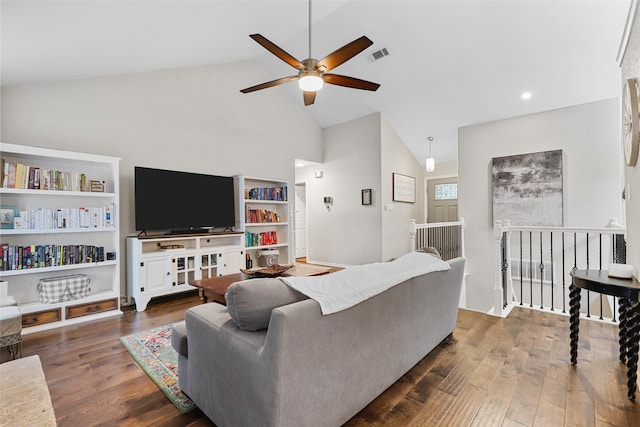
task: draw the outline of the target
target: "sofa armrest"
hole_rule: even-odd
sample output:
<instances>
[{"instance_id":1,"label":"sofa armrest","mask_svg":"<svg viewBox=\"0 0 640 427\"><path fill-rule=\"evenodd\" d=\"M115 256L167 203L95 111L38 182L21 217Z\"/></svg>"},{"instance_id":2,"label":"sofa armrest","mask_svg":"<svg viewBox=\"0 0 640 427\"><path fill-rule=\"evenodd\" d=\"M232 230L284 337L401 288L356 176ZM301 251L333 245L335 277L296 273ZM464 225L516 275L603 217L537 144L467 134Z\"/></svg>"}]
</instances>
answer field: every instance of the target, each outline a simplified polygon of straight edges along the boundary
<instances>
[{"instance_id":1,"label":"sofa armrest","mask_svg":"<svg viewBox=\"0 0 640 427\"><path fill-rule=\"evenodd\" d=\"M262 356L262 352L267 330L253 332L243 331L234 324L226 308L218 304L213 303L196 306L190 309L184 314L188 333L189 375L189 395L198 407L219 425L275 425L269 419L275 410L274 394L267 392L275 388L269 384L272 375L270 367L265 365ZM267 419L257 418L258 414L262 417L267 413Z\"/></svg>"},{"instance_id":2,"label":"sofa armrest","mask_svg":"<svg viewBox=\"0 0 640 427\"><path fill-rule=\"evenodd\" d=\"M183 356L188 357L187 335L187 331L185 321L182 321L175 324L172 330L171 337L171 344L178 354Z\"/></svg>"}]
</instances>

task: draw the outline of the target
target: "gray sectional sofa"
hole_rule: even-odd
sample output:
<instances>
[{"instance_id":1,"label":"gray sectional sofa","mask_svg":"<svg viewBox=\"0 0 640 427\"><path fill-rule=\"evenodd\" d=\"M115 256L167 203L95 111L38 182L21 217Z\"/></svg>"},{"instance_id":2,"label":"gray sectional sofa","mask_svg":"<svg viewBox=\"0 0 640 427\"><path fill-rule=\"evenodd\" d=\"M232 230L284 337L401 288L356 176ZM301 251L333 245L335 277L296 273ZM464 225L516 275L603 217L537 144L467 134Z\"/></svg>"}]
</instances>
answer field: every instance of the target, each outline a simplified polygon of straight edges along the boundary
<instances>
[{"instance_id":1,"label":"gray sectional sofa","mask_svg":"<svg viewBox=\"0 0 640 427\"><path fill-rule=\"evenodd\" d=\"M214 303L193 307L186 312L185 324L176 328L172 342L179 354L179 382L181 387L200 409L219 427L230 426L338 426L346 422L395 382L450 334L455 328L465 260L458 258L448 261L451 270L425 274L405 281L371 298L341 312L323 316L317 301L302 297L278 280L265 282L265 290L276 300L281 297L295 302L269 310L267 329L252 331L240 329L232 319L229 311L239 307L227 307ZM264 318L264 307L253 313Z\"/></svg>"}]
</instances>

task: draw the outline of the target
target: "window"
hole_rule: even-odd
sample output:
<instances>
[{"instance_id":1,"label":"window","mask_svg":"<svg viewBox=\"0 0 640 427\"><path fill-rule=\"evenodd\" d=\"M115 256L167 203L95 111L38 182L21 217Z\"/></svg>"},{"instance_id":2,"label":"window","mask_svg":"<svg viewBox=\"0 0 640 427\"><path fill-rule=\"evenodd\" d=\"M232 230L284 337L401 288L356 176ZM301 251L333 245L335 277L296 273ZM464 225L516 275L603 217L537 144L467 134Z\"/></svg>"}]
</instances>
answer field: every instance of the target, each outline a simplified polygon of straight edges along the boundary
<instances>
[{"instance_id":1,"label":"window","mask_svg":"<svg viewBox=\"0 0 640 427\"><path fill-rule=\"evenodd\" d=\"M435 200L453 200L457 199L457 183L451 183L447 184L435 184Z\"/></svg>"}]
</instances>

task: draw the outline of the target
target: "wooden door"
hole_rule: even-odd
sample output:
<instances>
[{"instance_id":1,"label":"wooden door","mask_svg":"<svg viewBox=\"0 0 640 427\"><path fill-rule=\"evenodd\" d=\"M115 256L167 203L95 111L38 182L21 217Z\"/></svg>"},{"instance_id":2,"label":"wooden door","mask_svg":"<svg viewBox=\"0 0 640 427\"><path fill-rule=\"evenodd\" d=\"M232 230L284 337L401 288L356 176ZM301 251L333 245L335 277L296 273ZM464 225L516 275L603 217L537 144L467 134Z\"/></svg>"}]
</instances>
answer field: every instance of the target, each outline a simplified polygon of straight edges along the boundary
<instances>
[{"instance_id":1,"label":"wooden door","mask_svg":"<svg viewBox=\"0 0 640 427\"><path fill-rule=\"evenodd\" d=\"M457 177L448 178L432 179L427 181L427 204L428 208L427 223L442 222L453 222L458 220L457 178Z\"/></svg>"}]
</instances>

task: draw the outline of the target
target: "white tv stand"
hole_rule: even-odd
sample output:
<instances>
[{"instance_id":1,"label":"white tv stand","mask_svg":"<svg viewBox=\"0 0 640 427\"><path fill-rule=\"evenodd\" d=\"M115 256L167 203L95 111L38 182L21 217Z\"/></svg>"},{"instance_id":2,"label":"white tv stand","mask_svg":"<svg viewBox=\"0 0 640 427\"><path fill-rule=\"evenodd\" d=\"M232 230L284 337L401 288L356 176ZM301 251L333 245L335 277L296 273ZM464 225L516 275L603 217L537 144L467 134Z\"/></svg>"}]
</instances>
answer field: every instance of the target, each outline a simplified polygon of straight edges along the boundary
<instances>
[{"instance_id":1,"label":"white tv stand","mask_svg":"<svg viewBox=\"0 0 640 427\"><path fill-rule=\"evenodd\" d=\"M164 235L127 237L127 295L134 298L137 311L144 311L152 298L197 289L189 284L190 281L227 274L236 273L245 266L244 232L227 232L223 233L209 233L178 235Z\"/></svg>"}]
</instances>

